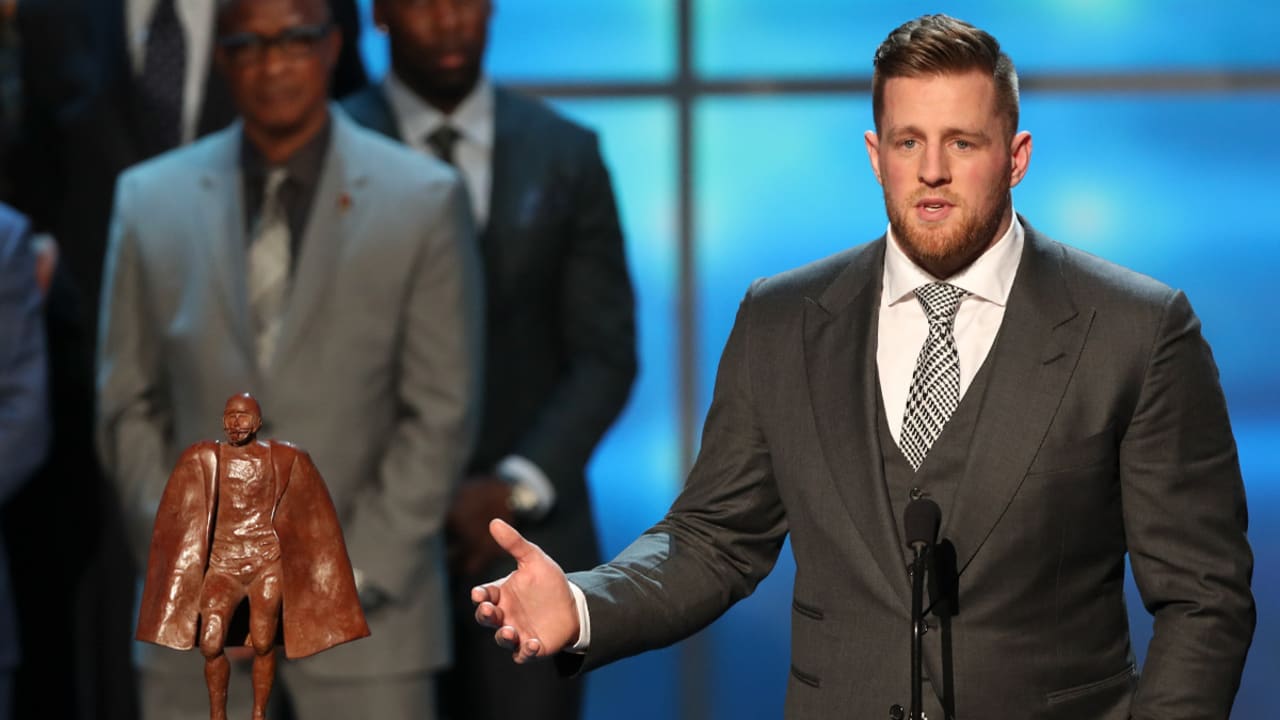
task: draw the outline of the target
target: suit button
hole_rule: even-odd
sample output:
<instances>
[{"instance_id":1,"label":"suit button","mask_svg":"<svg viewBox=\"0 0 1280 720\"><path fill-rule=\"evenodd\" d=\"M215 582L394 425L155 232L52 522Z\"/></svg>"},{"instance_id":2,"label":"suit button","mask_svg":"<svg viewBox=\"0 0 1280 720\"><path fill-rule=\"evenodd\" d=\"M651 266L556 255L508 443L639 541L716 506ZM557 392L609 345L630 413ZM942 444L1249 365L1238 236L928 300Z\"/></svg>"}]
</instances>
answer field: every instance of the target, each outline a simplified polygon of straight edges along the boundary
<instances>
[{"instance_id":1,"label":"suit button","mask_svg":"<svg viewBox=\"0 0 1280 720\"><path fill-rule=\"evenodd\" d=\"M892 704L889 709L889 716L891 720L904 720L905 716L905 709L899 704Z\"/></svg>"},{"instance_id":2,"label":"suit button","mask_svg":"<svg viewBox=\"0 0 1280 720\"><path fill-rule=\"evenodd\" d=\"M918 500L926 494L920 487L912 487L909 493L910 500Z\"/></svg>"}]
</instances>

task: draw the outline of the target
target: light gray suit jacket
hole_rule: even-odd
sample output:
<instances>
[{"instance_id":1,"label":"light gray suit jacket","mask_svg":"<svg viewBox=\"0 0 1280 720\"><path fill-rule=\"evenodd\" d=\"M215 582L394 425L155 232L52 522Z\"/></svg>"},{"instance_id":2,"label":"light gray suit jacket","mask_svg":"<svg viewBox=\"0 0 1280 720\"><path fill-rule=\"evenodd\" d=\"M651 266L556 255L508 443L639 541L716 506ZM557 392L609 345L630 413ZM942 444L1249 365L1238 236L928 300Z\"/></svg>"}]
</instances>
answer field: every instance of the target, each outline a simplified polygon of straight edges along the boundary
<instances>
[{"instance_id":1,"label":"light gray suit jacket","mask_svg":"<svg viewBox=\"0 0 1280 720\"><path fill-rule=\"evenodd\" d=\"M444 512L474 441L480 372L482 297L471 216L460 180L450 168L358 127L334 105L331 141L295 268L275 361L265 374L257 369L245 284L245 225L239 165L240 125L129 170L119 181L105 275L98 357L98 437L100 453L124 503L135 554L144 562L156 506L176 457L192 442L220 437L222 409L229 395L247 390L258 398L265 414L262 436L288 440L310 452L327 484L343 524L351 562L393 600L368 616L372 636L303 661L318 673L351 675L381 675L438 668L449 660L441 529Z\"/></svg>"},{"instance_id":2,"label":"light gray suit jacket","mask_svg":"<svg viewBox=\"0 0 1280 720\"><path fill-rule=\"evenodd\" d=\"M990 373L970 454L939 532L954 548L959 578L950 630L924 636L927 677L951 679L958 718L1227 718L1255 624L1243 486L1216 368L1185 295L1149 279L1054 242L1028 228L1026 246L997 341L986 361ZM585 590L593 628L584 669L683 638L712 621L768 574L788 532L797 566L791 615L792 653L785 712L788 718L887 717L891 704L908 705L910 658L909 582L883 474L877 428L876 325L884 255L884 239L754 284L747 294L724 352L697 463L668 516L607 566L570 577ZM1139 679L1132 664L1123 587L1125 550L1156 629Z\"/></svg>"}]
</instances>

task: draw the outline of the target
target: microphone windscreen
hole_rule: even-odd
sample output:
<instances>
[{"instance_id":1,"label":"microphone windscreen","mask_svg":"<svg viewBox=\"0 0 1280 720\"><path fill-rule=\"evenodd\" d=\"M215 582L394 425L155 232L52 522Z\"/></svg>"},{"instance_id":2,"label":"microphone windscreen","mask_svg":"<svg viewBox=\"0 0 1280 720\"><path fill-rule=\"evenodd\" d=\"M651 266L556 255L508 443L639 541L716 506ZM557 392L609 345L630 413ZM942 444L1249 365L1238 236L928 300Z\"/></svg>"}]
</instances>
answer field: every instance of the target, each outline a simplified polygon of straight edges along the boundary
<instances>
[{"instance_id":1,"label":"microphone windscreen","mask_svg":"<svg viewBox=\"0 0 1280 720\"><path fill-rule=\"evenodd\" d=\"M904 512L904 532L907 545L913 548L918 544L930 545L935 543L941 520L941 510L935 502L927 498L918 498L908 503Z\"/></svg>"}]
</instances>

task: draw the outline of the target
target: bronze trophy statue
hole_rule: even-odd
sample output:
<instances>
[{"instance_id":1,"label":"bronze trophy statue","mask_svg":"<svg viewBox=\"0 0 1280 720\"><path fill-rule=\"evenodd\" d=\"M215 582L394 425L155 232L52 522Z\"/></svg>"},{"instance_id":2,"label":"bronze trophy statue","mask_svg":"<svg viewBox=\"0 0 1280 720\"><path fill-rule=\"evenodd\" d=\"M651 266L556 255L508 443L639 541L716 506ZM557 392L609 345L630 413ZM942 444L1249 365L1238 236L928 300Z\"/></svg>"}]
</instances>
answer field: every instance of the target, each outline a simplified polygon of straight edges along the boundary
<instances>
[{"instance_id":1,"label":"bronze trophy statue","mask_svg":"<svg viewBox=\"0 0 1280 720\"><path fill-rule=\"evenodd\" d=\"M248 393L229 397L222 418L227 441L199 441L185 450L169 478L159 505L152 537L136 638L183 651L197 645L205 658L211 720L225 720L230 664L225 652L228 643L253 647L253 719L264 720L275 671L277 639L281 639L288 659L304 657L370 634L359 601L337 514L320 473L304 450L285 442L256 438L262 423L260 406ZM249 611L247 629L235 612L246 599Z\"/></svg>"}]
</instances>

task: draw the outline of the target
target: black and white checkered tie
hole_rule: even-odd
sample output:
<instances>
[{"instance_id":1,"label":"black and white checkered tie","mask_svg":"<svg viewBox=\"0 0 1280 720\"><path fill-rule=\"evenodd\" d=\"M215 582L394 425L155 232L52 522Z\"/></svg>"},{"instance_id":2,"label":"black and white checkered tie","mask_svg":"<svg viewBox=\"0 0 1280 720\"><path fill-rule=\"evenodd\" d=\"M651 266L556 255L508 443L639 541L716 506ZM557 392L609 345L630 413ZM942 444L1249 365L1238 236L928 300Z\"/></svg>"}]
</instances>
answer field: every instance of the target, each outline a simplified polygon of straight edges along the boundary
<instances>
[{"instance_id":1,"label":"black and white checkered tie","mask_svg":"<svg viewBox=\"0 0 1280 720\"><path fill-rule=\"evenodd\" d=\"M960 394L960 376L958 355L954 334L954 323L961 300L968 292L948 283L932 283L916 288L915 293L927 316L929 324L928 335L920 352L912 380L899 442L901 450L914 469L918 470L929 450L958 405Z\"/></svg>"}]
</instances>

